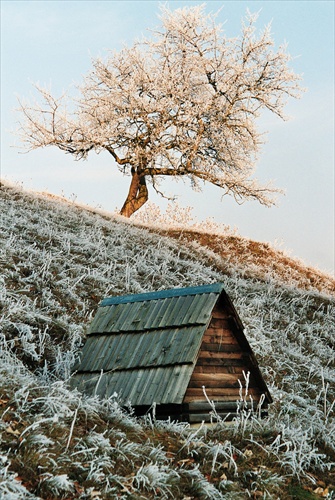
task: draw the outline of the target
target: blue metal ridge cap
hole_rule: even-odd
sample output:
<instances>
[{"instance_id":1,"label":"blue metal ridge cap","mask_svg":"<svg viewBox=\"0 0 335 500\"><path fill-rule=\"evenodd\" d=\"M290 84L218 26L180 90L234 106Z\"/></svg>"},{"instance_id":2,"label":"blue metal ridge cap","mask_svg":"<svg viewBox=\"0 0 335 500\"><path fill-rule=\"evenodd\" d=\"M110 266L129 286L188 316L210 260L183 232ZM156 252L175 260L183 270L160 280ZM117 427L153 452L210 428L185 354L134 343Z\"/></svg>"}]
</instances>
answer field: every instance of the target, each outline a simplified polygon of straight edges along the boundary
<instances>
[{"instance_id":1,"label":"blue metal ridge cap","mask_svg":"<svg viewBox=\"0 0 335 500\"><path fill-rule=\"evenodd\" d=\"M224 287L222 283L215 283L213 284L203 285L199 286L182 288L177 288L139 294L120 296L108 297L102 300L99 305L101 307L118 304L122 304L136 302L142 302L150 300L154 300L168 298L183 296L202 294L213 293L219 294L223 291Z\"/></svg>"}]
</instances>

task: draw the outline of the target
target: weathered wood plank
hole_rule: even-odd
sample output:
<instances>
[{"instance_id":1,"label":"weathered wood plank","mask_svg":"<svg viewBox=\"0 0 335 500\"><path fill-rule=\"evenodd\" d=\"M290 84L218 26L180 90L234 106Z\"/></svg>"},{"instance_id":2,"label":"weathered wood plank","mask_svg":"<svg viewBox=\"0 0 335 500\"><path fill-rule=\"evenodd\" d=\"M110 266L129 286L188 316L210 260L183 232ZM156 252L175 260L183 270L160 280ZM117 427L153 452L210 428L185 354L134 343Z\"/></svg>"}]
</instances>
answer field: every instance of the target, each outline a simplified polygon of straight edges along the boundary
<instances>
[{"instance_id":1,"label":"weathered wood plank","mask_svg":"<svg viewBox=\"0 0 335 500\"><path fill-rule=\"evenodd\" d=\"M215 396L212 394L208 396L210 400L214 400L217 402L235 402L240 399L238 395L234 396L227 394L229 395L223 395ZM204 396L204 394L196 396L195 395L186 393L184 398L183 403L188 404L196 402L200 400L203 400Z\"/></svg>"},{"instance_id":2,"label":"weathered wood plank","mask_svg":"<svg viewBox=\"0 0 335 500\"><path fill-rule=\"evenodd\" d=\"M204 383L203 384L214 381L236 381L238 377L236 374L220 373L201 373L193 372L192 377L191 375L191 380L197 381L201 381Z\"/></svg>"},{"instance_id":3,"label":"weathered wood plank","mask_svg":"<svg viewBox=\"0 0 335 500\"><path fill-rule=\"evenodd\" d=\"M212 313L212 317L216 319L229 319L230 315L228 312L223 309L216 306L215 306Z\"/></svg>"},{"instance_id":4,"label":"weathered wood plank","mask_svg":"<svg viewBox=\"0 0 335 500\"><path fill-rule=\"evenodd\" d=\"M215 399L217 398L221 400L225 396L229 396L228 400L240 399L239 394L239 389L235 388L208 388L205 386L206 393L210 399ZM204 398L204 394L202 388L188 388L185 394L185 398L189 398L191 397L194 399L189 399L189 401L193 400L202 399ZM255 388L249 388L251 389L247 392L254 397L259 397L260 393L259 389ZM183 400L187 403L186 399Z\"/></svg>"},{"instance_id":5,"label":"weathered wood plank","mask_svg":"<svg viewBox=\"0 0 335 500\"><path fill-rule=\"evenodd\" d=\"M198 380L193 380L191 379L188 386L190 388L198 388L203 386L203 385L208 389L230 389L239 388L240 386L237 379L233 380L217 381L219 380L210 380L205 383Z\"/></svg>"},{"instance_id":6,"label":"weathered wood plank","mask_svg":"<svg viewBox=\"0 0 335 500\"><path fill-rule=\"evenodd\" d=\"M235 374L194 374L191 378L188 387L193 388L205 386L207 388L224 388L222 389L231 388L240 388L239 379L243 386L243 377L239 376ZM249 388L258 387L254 380L249 380Z\"/></svg>"},{"instance_id":7,"label":"weathered wood plank","mask_svg":"<svg viewBox=\"0 0 335 500\"><path fill-rule=\"evenodd\" d=\"M187 404L187 410L190 412L196 412L211 411L212 407L207 401L203 400L204 401L194 401ZM218 402L213 402L216 410L219 411L232 411L236 410L237 406L236 401L233 402L229 401L223 401Z\"/></svg>"},{"instance_id":8,"label":"weathered wood plank","mask_svg":"<svg viewBox=\"0 0 335 500\"><path fill-rule=\"evenodd\" d=\"M213 329L217 329L222 328L229 330L231 329L230 322L228 319L214 318L213 316L210 322L209 327L209 328Z\"/></svg>"},{"instance_id":9,"label":"weathered wood plank","mask_svg":"<svg viewBox=\"0 0 335 500\"><path fill-rule=\"evenodd\" d=\"M197 366L210 366L214 367L218 366L225 367L246 367L247 365L242 358L238 359L220 358L219 357L205 356L201 352L201 357L198 358L197 362Z\"/></svg>"},{"instance_id":10,"label":"weathered wood plank","mask_svg":"<svg viewBox=\"0 0 335 500\"><path fill-rule=\"evenodd\" d=\"M215 351L211 351L200 349L199 356L199 357L209 359L221 359L234 360L234 359L238 360L245 359L245 353L241 351L239 352L227 352L219 351L221 352Z\"/></svg>"},{"instance_id":11,"label":"weathered wood plank","mask_svg":"<svg viewBox=\"0 0 335 500\"><path fill-rule=\"evenodd\" d=\"M199 364L195 366L193 373L197 373L202 374L202 373L213 374L219 374L217 373L226 374L235 374L242 375L242 371L247 371L245 367L243 366L233 366L211 365L201 365Z\"/></svg>"},{"instance_id":12,"label":"weathered wood plank","mask_svg":"<svg viewBox=\"0 0 335 500\"><path fill-rule=\"evenodd\" d=\"M225 352L234 353L241 352L241 347L237 344L218 344L206 343L204 341L200 349L201 352L205 351L218 352Z\"/></svg>"},{"instance_id":13,"label":"weathered wood plank","mask_svg":"<svg viewBox=\"0 0 335 500\"><path fill-rule=\"evenodd\" d=\"M230 330L225 329L221 328L223 329L211 330L206 330L206 331L203 338L206 339L206 338L213 339L232 338L236 338Z\"/></svg>"},{"instance_id":14,"label":"weathered wood plank","mask_svg":"<svg viewBox=\"0 0 335 500\"><path fill-rule=\"evenodd\" d=\"M208 328L205 333L203 338L210 337L235 337L231 330L229 330L226 328L219 328L215 329L211 328Z\"/></svg>"},{"instance_id":15,"label":"weathered wood plank","mask_svg":"<svg viewBox=\"0 0 335 500\"><path fill-rule=\"evenodd\" d=\"M220 335L214 336L210 335L212 336L204 336L203 339L203 343L205 344L209 344L219 346L223 344L226 345L239 345L237 339L232 336L226 336Z\"/></svg>"}]
</instances>

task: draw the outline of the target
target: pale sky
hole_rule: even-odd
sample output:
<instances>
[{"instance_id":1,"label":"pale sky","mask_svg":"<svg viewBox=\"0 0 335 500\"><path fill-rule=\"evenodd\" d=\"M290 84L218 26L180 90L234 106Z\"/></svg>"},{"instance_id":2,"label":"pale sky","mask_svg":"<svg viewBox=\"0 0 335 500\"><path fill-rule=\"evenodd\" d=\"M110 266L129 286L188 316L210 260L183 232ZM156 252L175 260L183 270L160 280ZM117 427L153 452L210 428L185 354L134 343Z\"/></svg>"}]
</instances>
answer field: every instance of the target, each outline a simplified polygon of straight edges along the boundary
<instances>
[{"instance_id":1,"label":"pale sky","mask_svg":"<svg viewBox=\"0 0 335 500\"><path fill-rule=\"evenodd\" d=\"M194 206L194 213L200 220L209 217L237 229L241 235L255 240L275 243L295 257L330 273L334 273L334 1L206 1L206 11L220 11L218 21L223 22L228 36L234 36L240 33L240 22L247 8L252 12L261 12L257 24L260 29L271 21L275 43L288 42L288 52L295 57L291 64L296 73L303 74L302 85L308 89L300 100L291 100L285 111L292 117L286 122L268 114L262 120L261 129L269 133L257 166L256 177L263 181L274 180L277 186L284 189L286 194L280 197L278 206L269 209L253 201L238 206L230 196L221 199L222 193L217 187L208 186L200 193L194 193L188 184L165 181L162 186L167 194L177 194L180 206ZM72 197L81 202L111 211L122 206L130 180L118 172L110 155L91 155L87 161L79 162L55 148L48 148L22 155L14 145L17 141L11 131L15 129L18 115L15 111L18 96L28 99L33 95L33 83L50 86L56 96L78 82L91 70L91 58L107 56L108 49L119 49L123 43L130 45L150 28L158 25L159 1L61 0L32 1L1 0L1 177L9 181L21 183L26 188ZM203 2L173 0L167 3L171 9ZM164 208L167 204L150 190L150 200Z\"/></svg>"}]
</instances>

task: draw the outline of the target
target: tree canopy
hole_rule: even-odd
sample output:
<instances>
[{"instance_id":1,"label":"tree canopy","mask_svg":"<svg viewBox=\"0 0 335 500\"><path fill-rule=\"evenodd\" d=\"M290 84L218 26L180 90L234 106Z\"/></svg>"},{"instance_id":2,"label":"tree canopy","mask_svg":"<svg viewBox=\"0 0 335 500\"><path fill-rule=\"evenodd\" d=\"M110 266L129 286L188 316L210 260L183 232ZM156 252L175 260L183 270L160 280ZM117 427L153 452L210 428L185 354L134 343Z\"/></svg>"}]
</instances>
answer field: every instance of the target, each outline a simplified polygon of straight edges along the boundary
<instances>
[{"instance_id":1,"label":"tree canopy","mask_svg":"<svg viewBox=\"0 0 335 500\"><path fill-rule=\"evenodd\" d=\"M19 102L23 117L20 126L20 134L28 150L49 146L55 146L79 159L85 159L92 150L98 153L105 150L111 154L121 172L131 176L130 190L120 213L129 217L148 200L148 180L158 192L159 179L165 176L189 178L194 189L200 188L202 182L212 183L239 201L254 199L267 206L273 204L273 195L277 190L269 184L262 187L253 177L256 161L264 136L256 127L256 120L264 108L284 119L283 111L288 97L299 97L299 78L289 67L290 57L284 44L275 49L269 24L261 32L256 29L257 16L248 13L243 21L240 36L228 39L221 25L217 24L215 14L206 14L204 5L171 11L163 6L160 17L161 25L146 38L109 55L106 60L99 58L92 60L93 68L78 88L79 97L72 101L66 94L56 99L49 90L38 87L41 102L33 104Z\"/></svg>"}]
</instances>

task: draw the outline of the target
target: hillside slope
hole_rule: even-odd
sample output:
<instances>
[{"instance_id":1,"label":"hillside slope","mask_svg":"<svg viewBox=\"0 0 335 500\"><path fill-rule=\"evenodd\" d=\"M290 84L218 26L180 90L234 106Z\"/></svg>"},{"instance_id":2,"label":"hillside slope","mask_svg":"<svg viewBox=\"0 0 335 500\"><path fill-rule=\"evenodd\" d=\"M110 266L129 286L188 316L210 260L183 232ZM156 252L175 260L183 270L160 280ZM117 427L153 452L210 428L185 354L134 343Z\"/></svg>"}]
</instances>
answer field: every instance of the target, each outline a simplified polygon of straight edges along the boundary
<instances>
[{"instance_id":1,"label":"hillside slope","mask_svg":"<svg viewBox=\"0 0 335 500\"><path fill-rule=\"evenodd\" d=\"M78 207L73 204L3 185L0 191L1 228L0 239L0 346L0 414L0 498L191 498L334 498L335 425L334 410L335 382L335 346L333 281L320 273L315 280L303 266L297 267L291 280L275 267L283 256L264 249L263 260L243 263L243 254L217 240L223 254L207 243L215 237L208 234L205 248L195 243L192 234L181 241ZM101 297L217 282L223 282L238 311L274 399L268 420L259 421L244 388L240 397L248 400L250 411L242 412L231 428L213 418L216 423L212 429L190 429L187 425L136 419L119 408L116 396L107 401L86 398L75 391L69 391L66 384L89 322ZM240 237L240 248L251 244Z\"/></svg>"},{"instance_id":2,"label":"hillside slope","mask_svg":"<svg viewBox=\"0 0 335 500\"><path fill-rule=\"evenodd\" d=\"M315 268L304 265L302 261L289 257L285 252L275 249L269 244L250 240L237 235L211 234L185 229L181 231L168 230L160 232L176 239L183 243L190 243L195 249L199 244L202 255L205 249L212 251L214 255L207 251L207 259L215 268L228 275L237 271L246 278L259 278L265 280L273 279L282 284L289 284L299 289L310 291L314 290L335 295L335 281L333 277Z\"/></svg>"}]
</instances>

